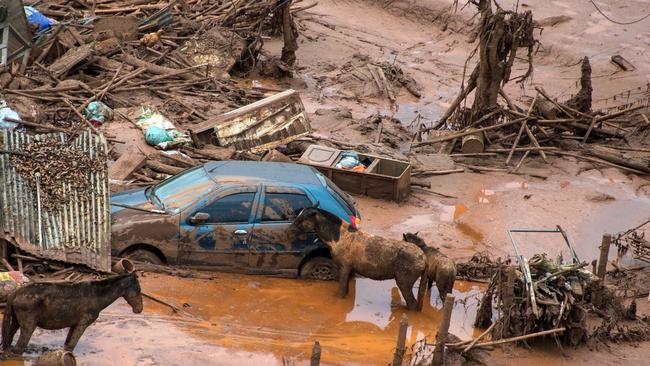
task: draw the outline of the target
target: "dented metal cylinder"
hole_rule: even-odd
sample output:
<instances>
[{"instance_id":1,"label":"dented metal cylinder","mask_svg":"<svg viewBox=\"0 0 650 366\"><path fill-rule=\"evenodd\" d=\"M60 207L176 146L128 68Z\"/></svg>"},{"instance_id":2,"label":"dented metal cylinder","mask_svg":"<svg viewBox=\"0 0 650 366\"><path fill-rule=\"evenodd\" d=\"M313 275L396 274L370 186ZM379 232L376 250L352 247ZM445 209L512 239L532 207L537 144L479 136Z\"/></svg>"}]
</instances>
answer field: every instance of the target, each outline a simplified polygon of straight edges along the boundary
<instances>
[{"instance_id":1,"label":"dented metal cylinder","mask_svg":"<svg viewBox=\"0 0 650 366\"><path fill-rule=\"evenodd\" d=\"M43 354L35 361L34 366L76 366L77 364L75 356L71 352L67 351L61 349Z\"/></svg>"},{"instance_id":2,"label":"dented metal cylinder","mask_svg":"<svg viewBox=\"0 0 650 366\"><path fill-rule=\"evenodd\" d=\"M112 272L120 274L125 274L134 272L135 268L134 264L128 259L124 258L122 258L114 264L113 264L112 268Z\"/></svg>"}]
</instances>

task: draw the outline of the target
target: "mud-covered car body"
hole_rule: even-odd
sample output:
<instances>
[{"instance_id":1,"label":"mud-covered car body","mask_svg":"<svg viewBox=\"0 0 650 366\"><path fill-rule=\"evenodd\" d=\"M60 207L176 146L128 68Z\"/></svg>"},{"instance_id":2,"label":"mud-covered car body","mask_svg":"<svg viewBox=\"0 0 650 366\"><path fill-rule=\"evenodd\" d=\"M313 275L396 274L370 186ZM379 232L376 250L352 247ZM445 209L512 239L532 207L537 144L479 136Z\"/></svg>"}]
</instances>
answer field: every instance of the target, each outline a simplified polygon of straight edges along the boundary
<instances>
[{"instance_id":1,"label":"mud-covered car body","mask_svg":"<svg viewBox=\"0 0 650 366\"><path fill-rule=\"evenodd\" d=\"M185 171L154 186L115 193L111 196L112 252L114 256L125 255L135 250L149 250L169 264L216 270L296 276L305 261L315 257L329 257L329 252L322 242L313 234L289 240L287 230L302 208L317 205L349 222L359 216L352 199L316 170L304 165L284 163L235 161L220 161L207 163Z\"/></svg>"}]
</instances>

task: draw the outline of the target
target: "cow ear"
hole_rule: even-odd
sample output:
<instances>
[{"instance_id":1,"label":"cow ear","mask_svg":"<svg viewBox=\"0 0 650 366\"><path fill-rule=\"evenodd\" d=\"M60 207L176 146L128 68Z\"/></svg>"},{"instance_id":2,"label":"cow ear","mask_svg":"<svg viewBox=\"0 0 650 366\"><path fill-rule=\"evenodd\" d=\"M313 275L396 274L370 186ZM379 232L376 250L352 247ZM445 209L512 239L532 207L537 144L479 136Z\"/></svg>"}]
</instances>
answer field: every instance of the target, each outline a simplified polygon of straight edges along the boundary
<instances>
[{"instance_id":1,"label":"cow ear","mask_svg":"<svg viewBox=\"0 0 650 366\"><path fill-rule=\"evenodd\" d=\"M304 207L296 217L293 222L298 221L298 219L302 219L310 217L314 215L316 213L315 212L312 208L314 207Z\"/></svg>"}]
</instances>

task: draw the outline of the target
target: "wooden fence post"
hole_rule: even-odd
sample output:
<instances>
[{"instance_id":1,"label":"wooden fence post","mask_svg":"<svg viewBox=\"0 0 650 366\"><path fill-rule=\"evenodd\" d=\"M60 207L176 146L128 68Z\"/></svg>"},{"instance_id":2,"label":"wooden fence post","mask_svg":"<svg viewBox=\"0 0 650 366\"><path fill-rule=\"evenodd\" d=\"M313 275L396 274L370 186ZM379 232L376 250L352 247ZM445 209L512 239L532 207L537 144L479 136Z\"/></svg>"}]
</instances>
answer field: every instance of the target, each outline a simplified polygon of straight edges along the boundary
<instances>
[{"instance_id":1,"label":"wooden fence post","mask_svg":"<svg viewBox=\"0 0 650 366\"><path fill-rule=\"evenodd\" d=\"M321 349L320 345L318 341L315 341L314 345L312 349L311 359L310 366L319 366L320 364L321 353Z\"/></svg>"},{"instance_id":2,"label":"wooden fence post","mask_svg":"<svg viewBox=\"0 0 650 366\"><path fill-rule=\"evenodd\" d=\"M444 304L442 321L439 327L436 337L436 341L435 348L431 365L434 366L442 366L444 361L444 355L446 339L447 337L450 324L451 317L455 299L453 295L447 294Z\"/></svg>"},{"instance_id":3,"label":"wooden fence post","mask_svg":"<svg viewBox=\"0 0 650 366\"><path fill-rule=\"evenodd\" d=\"M600 248L600 256L598 264L598 271L597 276L602 280L604 280L605 276L608 259L609 249L611 242L611 236L612 235L608 234L603 235L603 236Z\"/></svg>"},{"instance_id":4,"label":"wooden fence post","mask_svg":"<svg viewBox=\"0 0 650 366\"><path fill-rule=\"evenodd\" d=\"M401 366L403 361L403 357L405 352L405 346L406 336L408 328L408 318L406 314L402 314L400 321L400 326L398 334L396 349L394 355L393 366Z\"/></svg>"},{"instance_id":5,"label":"wooden fence post","mask_svg":"<svg viewBox=\"0 0 650 366\"><path fill-rule=\"evenodd\" d=\"M595 289L592 296L592 304L597 307L600 307L602 303L602 295L605 284L605 277L608 258L610 243L611 245L611 235L605 234L603 236L600 248L600 255L597 267L597 275L599 279L596 285Z\"/></svg>"}]
</instances>

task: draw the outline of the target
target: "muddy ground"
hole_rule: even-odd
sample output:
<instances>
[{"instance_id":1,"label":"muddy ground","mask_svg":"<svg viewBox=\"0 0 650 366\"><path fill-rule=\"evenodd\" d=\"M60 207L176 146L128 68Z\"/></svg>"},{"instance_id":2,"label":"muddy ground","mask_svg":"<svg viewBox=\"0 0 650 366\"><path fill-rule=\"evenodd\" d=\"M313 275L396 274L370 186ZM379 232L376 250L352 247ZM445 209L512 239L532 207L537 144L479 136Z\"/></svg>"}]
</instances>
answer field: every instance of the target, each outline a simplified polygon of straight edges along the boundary
<instances>
[{"instance_id":1,"label":"muddy ground","mask_svg":"<svg viewBox=\"0 0 650 366\"><path fill-rule=\"evenodd\" d=\"M384 365L391 359L400 317L405 310L394 281L356 280L347 299L335 298L336 284L218 273L215 280L181 279L147 273L142 280L142 289L184 309L182 314L173 314L168 308L146 300L144 314L134 315L122 299L107 309L86 332L75 352L81 364L104 365L283 365L283 358L305 365L314 341L318 339L323 349L322 361L329 365ZM300 91L317 133L345 141L370 142L374 135L363 133L362 120L376 112L394 116L406 126L419 114L425 124L437 120L459 89L465 59L473 46L466 42L472 28L465 23L472 17L470 9L447 15L451 0L401 1L320 1L319 5L300 14L298 21L301 34L297 70L293 79L281 81L257 74L241 81L274 88L291 87ZM646 179L567 158L555 158L547 165L537 158L529 160L521 172L546 176L546 180L525 175L463 173L430 178L431 190L453 198L416 190L405 203L397 204L358 196L363 228L371 233L399 239L405 231L419 231L424 238L455 259L466 259L480 250L501 258L514 254L505 230L512 228L553 228L559 224L567 231L581 260L595 260L601 236L630 228L650 217L650 184ZM533 86L540 85L554 96L567 96L576 91L581 57L590 56L593 69L595 107L604 108L647 95L649 20L628 26L618 26L604 19L587 1L529 1L519 5L533 11L537 21L556 15L571 18L546 28L540 37L543 47L535 57L535 71L531 85L508 85L507 90L516 102L532 95ZM552 343L529 350L520 347L494 351L489 356L489 364L510 365L534 362L539 365L614 364L642 365L650 356L648 343L603 346L593 350L585 345L563 356ZM403 88L397 89L397 111L370 85L350 80L349 70L371 61L390 61L412 75L423 90L419 100ZM454 292L458 301L453 314L451 332L464 339L482 332L472 328L476 304L483 284L457 281ZM411 323L406 343L435 335L442 305L434 288L422 313L407 312ZM567 250L560 237L547 234L516 237L526 256L540 251L554 256ZM650 11L650 1L607 1L598 1L611 15L628 21ZM37 330L31 342L31 355L62 345L66 333ZM620 53L638 67L636 71L622 72L609 62L610 55ZM270 39L265 46L266 53L279 55L282 42ZM130 128L116 121L105 128L116 132ZM123 139L137 141L140 132L120 134ZM639 301L639 312L649 312L647 301ZM500 1L502 7L511 8L516 1ZM400 145L400 153L407 154L409 148ZM512 73L524 72L523 64Z\"/></svg>"}]
</instances>

